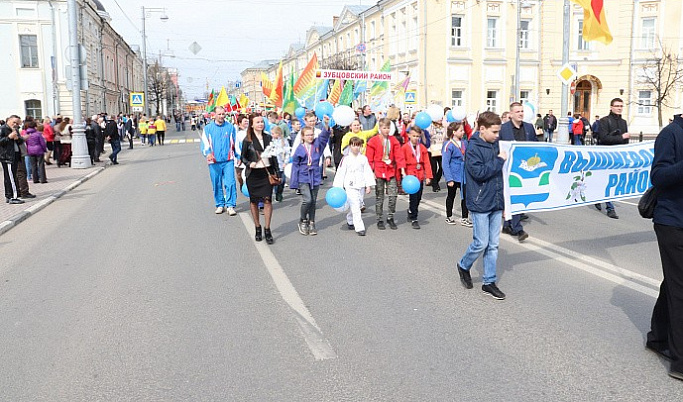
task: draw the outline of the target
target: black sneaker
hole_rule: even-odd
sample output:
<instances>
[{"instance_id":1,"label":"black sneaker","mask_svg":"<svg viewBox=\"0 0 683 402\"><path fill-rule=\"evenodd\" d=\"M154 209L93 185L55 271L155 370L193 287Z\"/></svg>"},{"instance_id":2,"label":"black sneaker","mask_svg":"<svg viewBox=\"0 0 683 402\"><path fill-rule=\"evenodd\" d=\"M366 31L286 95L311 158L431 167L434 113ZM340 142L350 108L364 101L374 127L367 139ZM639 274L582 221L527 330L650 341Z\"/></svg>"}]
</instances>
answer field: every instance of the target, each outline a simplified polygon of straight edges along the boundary
<instances>
[{"instance_id":1,"label":"black sneaker","mask_svg":"<svg viewBox=\"0 0 683 402\"><path fill-rule=\"evenodd\" d=\"M523 230L517 234L518 238L518 240L520 243L527 239L529 237L528 233L527 233Z\"/></svg>"},{"instance_id":2,"label":"black sneaker","mask_svg":"<svg viewBox=\"0 0 683 402\"><path fill-rule=\"evenodd\" d=\"M385 230L386 228L383 221L378 221L377 224L378 229L381 230Z\"/></svg>"},{"instance_id":3,"label":"black sneaker","mask_svg":"<svg viewBox=\"0 0 683 402\"><path fill-rule=\"evenodd\" d=\"M602 207L600 203L596 203L598 204L594 204L594 207L597 209L595 210L602 211Z\"/></svg>"},{"instance_id":4,"label":"black sneaker","mask_svg":"<svg viewBox=\"0 0 683 402\"><path fill-rule=\"evenodd\" d=\"M392 218L388 218L390 219L387 219L387 223L392 230L397 230L397 226Z\"/></svg>"},{"instance_id":5,"label":"black sneaker","mask_svg":"<svg viewBox=\"0 0 683 402\"><path fill-rule=\"evenodd\" d=\"M508 226L503 226L502 231L503 234L507 234L512 235L512 232L510 227Z\"/></svg>"},{"instance_id":6,"label":"black sneaker","mask_svg":"<svg viewBox=\"0 0 683 402\"><path fill-rule=\"evenodd\" d=\"M36 195L29 193L26 194L19 197L21 198L30 199L32 199L36 198Z\"/></svg>"},{"instance_id":7,"label":"black sneaker","mask_svg":"<svg viewBox=\"0 0 683 402\"><path fill-rule=\"evenodd\" d=\"M420 227L420 226L417 220L413 220L411 224L413 229L418 229L419 231Z\"/></svg>"},{"instance_id":8,"label":"black sneaker","mask_svg":"<svg viewBox=\"0 0 683 402\"><path fill-rule=\"evenodd\" d=\"M352 224L348 224L347 222L347 226L348 230L355 230L355 226Z\"/></svg>"},{"instance_id":9,"label":"black sneaker","mask_svg":"<svg viewBox=\"0 0 683 402\"><path fill-rule=\"evenodd\" d=\"M614 210L608 210L607 212L607 216L610 218L615 219L620 219Z\"/></svg>"},{"instance_id":10,"label":"black sneaker","mask_svg":"<svg viewBox=\"0 0 683 402\"><path fill-rule=\"evenodd\" d=\"M25 201L17 198L13 198L8 201L9 204L21 204L25 203Z\"/></svg>"},{"instance_id":11,"label":"black sneaker","mask_svg":"<svg viewBox=\"0 0 683 402\"><path fill-rule=\"evenodd\" d=\"M521 214L520 215L520 221L525 221L529 219L529 216L523 213Z\"/></svg>"},{"instance_id":12,"label":"black sneaker","mask_svg":"<svg viewBox=\"0 0 683 402\"><path fill-rule=\"evenodd\" d=\"M506 296L503 292L499 290L495 283L489 283L491 284L486 284L482 285L482 289L483 293L487 294L498 300L504 300Z\"/></svg>"},{"instance_id":13,"label":"black sneaker","mask_svg":"<svg viewBox=\"0 0 683 402\"><path fill-rule=\"evenodd\" d=\"M461 282L466 289L472 289L473 287L471 276L469 271L461 267L458 262L457 267Z\"/></svg>"},{"instance_id":14,"label":"black sneaker","mask_svg":"<svg viewBox=\"0 0 683 402\"><path fill-rule=\"evenodd\" d=\"M358 236L365 236L366 234L366 233L364 230L362 231L357 232Z\"/></svg>"}]
</instances>

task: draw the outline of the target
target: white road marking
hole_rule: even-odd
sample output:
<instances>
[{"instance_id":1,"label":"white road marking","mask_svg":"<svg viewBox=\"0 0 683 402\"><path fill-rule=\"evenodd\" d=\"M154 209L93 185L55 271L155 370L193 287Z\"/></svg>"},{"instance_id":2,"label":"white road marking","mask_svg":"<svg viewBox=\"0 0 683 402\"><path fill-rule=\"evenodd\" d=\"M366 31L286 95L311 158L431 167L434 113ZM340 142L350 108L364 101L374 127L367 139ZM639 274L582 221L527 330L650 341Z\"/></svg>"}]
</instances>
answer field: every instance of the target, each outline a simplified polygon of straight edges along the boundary
<instances>
[{"instance_id":1,"label":"white road marking","mask_svg":"<svg viewBox=\"0 0 683 402\"><path fill-rule=\"evenodd\" d=\"M186 139L182 139L178 140L178 144L179 143L183 144L181 143L186 143Z\"/></svg>"},{"instance_id":2,"label":"white road marking","mask_svg":"<svg viewBox=\"0 0 683 402\"><path fill-rule=\"evenodd\" d=\"M276 258L265 241L259 242L252 240L276 286L282 298L292 309L304 339L316 360L335 359L337 355L312 316ZM250 234L254 226L250 215L247 213L238 213L245 227Z\"/></svg>"},{"instance_id":3,"label":"white road marking","mask_svg":"<svg viewBox=\"0 0 683 402\"><path fill-rule=\"evenodd\" d=\"M606 262L536 238L531 237L523 243L519 243L515 238L508 236L501 236L501 240L523 247L531 251L537 252L555 260L613 282L657 299L661 281L637 273ZM422 199L420 205L424 208L445 217L445 206L432 201ZM407 202L407 196L398 196L402 201ZM650 285L654 288L645 285Z\"/></svg>"}]
</instances>

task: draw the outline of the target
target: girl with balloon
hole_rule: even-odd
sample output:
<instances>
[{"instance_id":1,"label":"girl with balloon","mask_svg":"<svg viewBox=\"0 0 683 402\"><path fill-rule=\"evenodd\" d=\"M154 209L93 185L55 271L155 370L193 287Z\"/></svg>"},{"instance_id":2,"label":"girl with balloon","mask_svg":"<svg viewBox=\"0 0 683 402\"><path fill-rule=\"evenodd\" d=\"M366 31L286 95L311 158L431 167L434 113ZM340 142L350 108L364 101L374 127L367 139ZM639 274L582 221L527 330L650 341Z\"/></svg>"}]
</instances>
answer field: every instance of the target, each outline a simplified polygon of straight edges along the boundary
<instances>
[{"instance_id":1,"label":"girl with balloon","mask_svg":"<svg viewBox=\"0 0 683 402\"><path fill-rule=\"evenodd\" d=\"M403 188L405 192L409 194L409 200L408 219L411 223L413 229L421 229L417 219L418 215L418 208L421 200L424 184L430 185L432 177L432 170L427 147L420 142L420 139L423 135L423 130L416 125L410 128L409 134L409 140L401 149L402 156L405 162L404 166L401 166L401 171L404 178ZM409 176L413 176L418 182L414 189L406 185L405 181Z\"/></svg>"},{"instance_id":2,"label":"girl with balloon","mask_svg":"<svg viewBox=\"0 0 683 402\"><path fill-rule=\"evenodd\" d=\"M300 219L298 223L298 230L303 235L317 235L315 224L315 212L318 190L322 180L322 175L320 167L320 162L330 137L329 116L323 116L324 126L316 139L314 128L308 125L301 129L302 143L293 151L290 188L301 191L302 201L300 209ZM311 114L306 116L306 120L315 119L315 115Z\"/></svg>"},{"instance_id":3,"label":"girl with balloon","mask_svg":"<svg viewBox=\"0 0 683 402\"><path fill-rule=\"evenodd\" d=\"M349 151L348 155L344 156L335 175L333 187L342 187L346 191L347 201L346 205L349 210L346 217L349 229L354 229L359 236L365 236L366 233L365 228L361 215L361 207L363 203L364 194L369 194L372 188L376 184L374 174L366 156L361 154L360 150L363 145L363 140L358 137L352 137L349 141Z\"/></svg>"}]
</instances>

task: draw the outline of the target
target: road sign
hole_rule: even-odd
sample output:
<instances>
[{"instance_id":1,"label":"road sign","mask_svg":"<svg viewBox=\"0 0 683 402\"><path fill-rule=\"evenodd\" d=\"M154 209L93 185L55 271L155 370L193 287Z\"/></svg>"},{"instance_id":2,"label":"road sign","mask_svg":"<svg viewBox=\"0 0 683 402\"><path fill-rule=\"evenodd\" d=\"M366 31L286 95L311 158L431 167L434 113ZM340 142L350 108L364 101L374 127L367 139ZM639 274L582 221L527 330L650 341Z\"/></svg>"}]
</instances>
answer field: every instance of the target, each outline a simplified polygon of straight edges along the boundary
<instances>
[{"instance_id":1,"label":"road sign","mask_svg":"<svg viewBox=\"0 0 683 402\"><path fill-rule=\"evenodd\" d=\"M131 108L132 112L141 112L143 111L143 107L135 106Z\"/></svg>"},{"instance_id":2,"label":"road sign","mask_svg":"<svg viewBox=\"0 0 683 402\"><path fill-rule=\"evenodd\" d=\"M132 92L130 95L130 106L133 108L137 107L142 108L145 106L144 99L144 93L140 93Z\"/></svg>"},{"instance_id":3,"label":"road sign","mask_svg":"<svg viewBox=\"0 0 683 402\"><path fill-rule=\"evenodd\" d=\"M241 88L242 83L240 82L242 81L236 81L235 84L235 88L239 89L240 88Z\"/></svg>"},{"instance_id":4,"label":"road sign","mask_svg":"<svg viewBox=\"0 0 683 402\"><path fill-rule=\"evenodd\" d=\"M566 63L557 71L557 75L564 84L569 85L576 78L577 73L573 66L568 63Z\"/></svg>"},{"instance_id":5,"label":"road sign","mask_svg":"<svg viewBox=\"0 0 683 402\"><path fill-rule=\"evenodd\" d=\"M356 52L361 53L365 53L366 51L366 44L364 43L358 43L360 44L356 45Z\"/></svg>"},{"instance_id":6,"label":"road sign","mask_svg":"<svg viewBox=\"0 0 683 402\"><path fill-rule=\"evenodd\" d=\"M189 50L195 55L201 51L202 49L202 47L195 41L189 46Z\"/></svg>"},{"instance_id":7,"label":"road sign","mask_svg":"<svg viewBox=\"0 0 683 402\"><path fill-rule=\"evenodd\" d=\"M571 85L570 86L570 91L572 95L574 95L576 91L576 81L572 81Z\"/></svg>"},{"instance_id":8,"label":"road sign","mask_svg":"<svg viewBox=\"0 0 683 402\"><path fill-rule=\"evenodd\" d=\"M408 91L406 91L405 96L404 103L407 104L416 104L416 91L412 90Z\"/></svg>"}]
</instances>

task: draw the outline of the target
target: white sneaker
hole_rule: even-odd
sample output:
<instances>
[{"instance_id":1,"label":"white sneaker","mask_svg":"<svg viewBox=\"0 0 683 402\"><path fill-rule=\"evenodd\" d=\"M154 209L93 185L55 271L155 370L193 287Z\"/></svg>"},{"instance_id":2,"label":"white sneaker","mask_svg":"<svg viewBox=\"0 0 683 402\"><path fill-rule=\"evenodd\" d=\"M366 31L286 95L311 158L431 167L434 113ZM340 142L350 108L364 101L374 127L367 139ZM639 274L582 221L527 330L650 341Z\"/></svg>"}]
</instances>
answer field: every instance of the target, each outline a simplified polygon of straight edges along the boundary
<instances>
[{"instance_id":1,"label":"white sneaker","mask_svg":"<svg viewBox=\"0 0 683 402\"><path fill-rule=\"evenodd\" d=\"M472 221L468 218L462 218L460 221L461 225L469 228L473 227Z\"/></svg>"},{"instance_id":2,"label":"white sneaker","mask_svg":"<svg viewBox=\"0 0 683 402\"><path fill-rule=\"evenodd\" d=\"M220 214L224 212L224 208L222 207L217 207L215 211L215 214Z\"/></svg>"},{"instance_id":3,"label":"white sneaker","mask_svg":"<svg viewBox=\"0 0 683 402\"><path fill-rule=\"evenodd\" d=\"M226 210L229 216L233 216L237 215L237 213L234 209L233 207L227 207Z\"/></svg>"},{"instance_id":4,"label":"white sneaker","mask_svg":"<svg viewBox=\"0 0 683 402\"><path fill-rule=\"evenodd\" d=\"M455 219L451 217L447 217L445 222L450 225L454 225L456 224L456 220Z\"/></svg>"}]
</instances>

